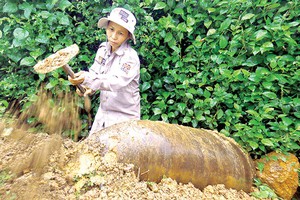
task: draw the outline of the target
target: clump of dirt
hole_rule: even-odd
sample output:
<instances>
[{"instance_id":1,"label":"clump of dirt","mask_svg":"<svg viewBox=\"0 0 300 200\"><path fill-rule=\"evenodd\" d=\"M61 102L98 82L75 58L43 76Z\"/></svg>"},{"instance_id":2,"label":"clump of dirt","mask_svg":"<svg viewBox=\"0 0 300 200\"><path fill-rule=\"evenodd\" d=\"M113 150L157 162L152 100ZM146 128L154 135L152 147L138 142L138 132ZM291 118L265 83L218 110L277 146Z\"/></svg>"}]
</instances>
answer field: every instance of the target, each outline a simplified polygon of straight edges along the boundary
<instances>
[{"instance_id":1,"label":"clump of dirt","mask_svg":"<svg viewBox=\"0 0 300 200\"><path fill-rule=\"evenodd\" d=\"M58 91L56 97L50 92L41 88L35 97L32 101L30 106L26 110L21 112L17 109L15 109L17 103L12 104L10 109L7 114L18 119L15 122L15 126L22 129L27 130L33 127L41 126L44 131L50 134L60 134L66 132L72 132L72 134L74 141L78 141L78 137L82 125L79 114L80 110L79 106L80 100L78 96L70 93L66 93ZM26 123L30 120L30 124Z\"/></svg>"},{"instance_id":2,"label":"clump of dirt","mask_svg":"<svg viewBox=\"0 0 300 200\"><path fill-rule=\"evenodd\" d=\"M34 116L39 119L37 123L46 123L51 120L49 125L45 125L47 132L40 132L36 133L31 131L30 127L21 125L18 119L16 124L12 119L0 119L0 199L69 199L219 199L230 199L234 200L241 199L256 199L250 195L244 192L226 188L222 185L208 186L202 191L194 187L191 183L187 184L181 184L167 177L163 178L160 183L140 181L134 172L134 166L130 163L118 163L113 155L107 154L101 157L101 152L102 146L85 140L75 142L68 137L62 137L61 132L65 127L70 128L76 128L77 124L62 125L60 120L67 120L61 110L55 109L53 104L49 107L45 102L49 102L48 95L43 95L38 95L43 99L36 104L34 104L24 116ZM64 103L60 100L59 106L76 111L66 111L67 115L77 118L77 109L73 102L68 96ZM25 117L19 118L24 122ZM59 118L61 114L64 118ZM60 115L56 114L60 111Z\"/></svg>"}]
</instances>

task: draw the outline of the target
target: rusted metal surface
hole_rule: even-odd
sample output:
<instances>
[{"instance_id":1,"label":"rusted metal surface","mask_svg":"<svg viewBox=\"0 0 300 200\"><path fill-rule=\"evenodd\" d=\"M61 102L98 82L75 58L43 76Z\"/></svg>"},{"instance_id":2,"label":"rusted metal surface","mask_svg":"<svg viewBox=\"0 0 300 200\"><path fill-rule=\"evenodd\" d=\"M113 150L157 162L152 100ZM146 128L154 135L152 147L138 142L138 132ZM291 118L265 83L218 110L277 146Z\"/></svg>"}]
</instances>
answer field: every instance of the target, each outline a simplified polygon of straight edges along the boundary
<instances>
[{"instance_id":1,"label":"rusted metal surface","mask_svg":"<svg viewBox=\"0 0 300 200\"><path fill-rule=\"evenodd\" d=\"M252 160L235 141L220 134L209 130L197 129L168 123L143 120L130 121L114 125L90 136L87 140L100 143L105 147L102 151L103 155L107 153L115 153L119 162L128 163L133 163L136 168L136 173L141 180L159 182L164 175L182 183L192 182L196 188L203 189L208 185L223 184L228 188L250 192L253 179L255 175L255 168Z\"/></svg>"}]
</instances>

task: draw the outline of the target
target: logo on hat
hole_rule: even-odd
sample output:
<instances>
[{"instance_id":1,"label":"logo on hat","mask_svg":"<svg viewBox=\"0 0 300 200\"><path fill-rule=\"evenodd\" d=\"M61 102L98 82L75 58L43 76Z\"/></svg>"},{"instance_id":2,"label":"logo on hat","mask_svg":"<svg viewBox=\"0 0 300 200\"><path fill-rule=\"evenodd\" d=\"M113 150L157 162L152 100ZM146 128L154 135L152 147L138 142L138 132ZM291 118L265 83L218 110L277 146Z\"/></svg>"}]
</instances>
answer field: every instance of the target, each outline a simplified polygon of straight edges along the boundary
<instances>
[{"instance_id":1,"label":"logo on hat","mask_svg":"<svg viewBox=\"0 0 300 200\"><path fill-rule=\"evenodd\" d=\"M123 10L120 10L119 14L121 15L121 19L125 22L128 23L128 16L130 15Z\"/></svg>"}]
</instances>

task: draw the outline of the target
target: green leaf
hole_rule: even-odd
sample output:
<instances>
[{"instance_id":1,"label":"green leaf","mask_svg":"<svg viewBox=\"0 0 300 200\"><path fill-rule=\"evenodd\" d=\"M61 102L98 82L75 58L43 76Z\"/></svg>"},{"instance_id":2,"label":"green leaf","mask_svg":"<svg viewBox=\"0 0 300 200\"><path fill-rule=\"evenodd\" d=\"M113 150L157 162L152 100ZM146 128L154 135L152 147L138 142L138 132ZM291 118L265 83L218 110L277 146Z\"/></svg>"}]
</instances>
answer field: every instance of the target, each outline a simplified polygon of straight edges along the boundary
<instances>
[{"instance_id":1,"label":"green leaf","mask_svg":"<svg viewBox=\"0 0 300 200\"><path fill-rule=\"evenodd\" d=\"M277 95L275 93L271 92L263 92L262 94L270 99L276 99L277 97Z\"/></svg>"},{"instance_id":2,"label":"green leaf","mask_svg":"<svg viewBox=\"0 0 300 200\"><path fill-rule=\"evenodd\" d=\"M24 45L25 44L24 40L20 40L15 38L13 39L13 43L12 43L14 47L19 47Z\"/></svg>"},{"instance_id":3,"label":"green leaf","mask_svg":"<svg viewBox=\"0 0 300 200\"><path fill-rule=\"evenodd\" d=\"M279 60L280 61L292 62L296 60L295 59L293 56L289 55L284 55L280 57Z\"/></svg>"},{"instance_id":4,"label":"green leaf","mask_svg":"<svg viewBox=\"0 0 300 200\"><path fill-rule=\"evenodd\" d=\"M63 15L60 17L59 24L68 26L69 24L70 26L70 22L68 16L64 15Z\"/></svg>"},{"instance_id":5,"label":"green leaf","mask_svg":"<svg viewBox=\"0 0 300 200\"><path fill-rule=\"evenodd\" d=\"M259 115L255 110L247 110L246 112L256 117L260 116Z\"/></svg>"},{"instance_id":6,"label":"green leaf","mask_svg":"<svg viewBox=\"0 0 300 200\"><path fill-rule=\"evenodd\" d=\"M216 29L209 29L207 33L207 36L211 35L216 33Z\"/></svg>"},{"instance_id":7,"label":"green leaf","mask_svg":"<svg viewBox=\"0 0 300 200\"><path fill-rule=\"evenodd\" d=\"M183 22L178 24L177 29L181 32L186 32L187 30L186 24Z\"/></svg>"},{"instance_id":8,"label":"green leaf","mask_svg":"<svg viewBox=\"0 0 300 200\"><path fill-rule=\"evenodd\" d=\"M157 88L158 88L162 87L162 83L161 79L156 79L155 81L154 79L153 86Z\"/></svg>"},{"instance_id":9,"label":"green leaf","mask_svg":"<svg viewBox=\"0 0 300 200\"><path fill-rule=\"evenodd\" d=\"M268 31L262 30L260 30L254 33L254 34L256 38L256 41L259 41L269 36Z\"/></svg>"},{"instance_id":10,"label":"green leaf","mask_svg":"<svg viewBox=\"0 0 300 200\"><path fill-rule=\"evenodd\" d=\"M246 20L251 19L254 15L255 17L255 15L251 13L247 13L249 14L244 15L241 20Z\"/></svg>"},{"instance_id":11,"label":"green leaf","mask_svg":"<svg viewBox=\"0 0 300 200\"><path fill-rule=\"evenodd\" d=\"M46 34L42 33L41 33L35 38L35 42L36 40L37 42L47 44L49 41L49 39Z\"/></svg>"},{"instance_id":12,"label":"green leaf","mask_svg":"<svg viewBox=\"0 0 300 200\"><path fill-rule=\"evenodd\" d=\"M242 63L243 66L247 66L252 67L257 65L261 63L262 61L262 59L260 57L256 56L252 56L250 57L245 61L247 62Z\"/></svg>"},{"instance_id":13,"label":"green leaf","mask_svg":"<svg viewBox=\"0 0 300 200\"><path fill-rule=\"evenodd\" d=\"M260 50L262 53L270 50L274 50L274 46L272 42L266 42L261 46Z\"/></svg>"},{"instance_id":14,"label":"green leaf","mask_svg":"<svg viewBox=\"0 0 300 200\"><path fill-rule=\"evenodd\" d=\"M14 37L19 40L22 40L28 37L29 36L29 32L21 28L16 28L13 33Z\"/></svg>"},{"instance_id":15,"label":"green leaf","mask_svg":"<svg viewBox=\"0 0 300 200\"><path fill-rule=\"evenodd\" d=\"M208 20L210 21L205 21L204 24L206 28L209 28L212 23L212 21Z\"/></svg>"},{"instance_id":16,"label":"green leaf","mask_svg":"<svg viewBox=\"0 0 300 200\"><path fill-rule=\"evenodd\" d=\"M165 37L164 40L164 42L168 43L169 42L173 39L173 36L171 32L168 32Z\"/></svg>"},{"instance_id":17,"label":"green leaf","mask_svg":"<svg viewBox=\"0 0 300 200\"><path fill-rule=\"evenodd\" d=\"M52 74L52 76L56 79L51 79L51 82L57 82L59 75L58 71L56 70L55 70L51 72Z\"/></svg>"},{"instance_id":18,"label":"green leaf","mask_svg":"<svg viewBox=\"0 0 300 200\"><path fill-rule=\"evenodd\" d=\"M177 8L173 11L175 14L184 15L184 10L181 8Z\"/></svg>"},{"instance_id":19,"label":"green leaf","mask_svg":"<svg viewBox=\"0 0 300 200\"><path fill-rule=\"evenodd\" d=\"M4 4L3 8L3 12L10 13L14 13L18 11L18 8L17 3L8 2Z\"/></svg>"},{"instance_id":20,"label":"green leaf","mask_svg":"<svg viewBox=\"0 0 300 200\"><path fill-rule=\"evenodd\" d=\"M269 191L256 191L258 192L253 192L253 195L258 198L261 199L265 199L269 197L270 193Z\"/></svg>"},{"instance_id":21,"label":"green leaf","mask_svg":"<svg viewBox=\"0 0 300 200\"><path fill-rule=\"evenodd\" d=\"M55 23L57 23L57 20L61 18L53 14L51 14L47 19L48 26L49 24L51 26Z\"/></svg>"},{"instance_id":22,"label":"green leaf","mask_svg":"<svg viewBox=\"0 0 300 200\"><path fill-rule=\"evenodd\" d=\"M292 142L288 145L290 149L295 150L299 150L300 148L300 147L296 142Z\"/></svg>"},{"instance_id":23,"label":"green leaf","mask_svg":"<svg viewBox=\"0 0 300 200\"><path fill-rule=\"evenodd\" d=\"M296 112L294 112L294 116L300 119L300 111Z\"/></svg>"},{"instance_id":24,"label":"green leaf","mask_svg":"<svg viewBox=\"0 0 300 200\"><path fill-rule=\"evenodd\" d=\"M229 18L226 19L226 20L221 23L219 30L222 31L228 29L228 27L229 27L231 23L231 19Z\"/></svg>"},{"instance_id":25,"label":"green leaf","mask_svg":"<svg viewBox=\"0 0 300 200\"><path fill-rule=\"evenodd\" d=\"M23 10L24 10L24 17L28 19L29 19L30 16L33 9L33 5L28 4L30 3L25 2L18 7Z\"/></svg>"},{"instance_id":26,"label":"green leaf","mask_svg":"<svg viewBox=\"0 0 300 200\"><path fill-rule=\"evenodd\" d=\"M274 3L269 5L265 8L269 9L273 9L278 7L282 5L278 3Z\"/></svg>"},{"instance_id":27,"label":"green leaf","mask_svg":"<svg viewBox=\"0 0 300 200\"><path fill-rule=\"evenodd\" d=\"M208 90L205 90L203 95L205 98L209 98L211 94L210 93Z\"/></svg>"},{"instance_id":28,"label":"green leaf","mask_svg":"<svg viewBox=\"0 0 300 200\"><path fill-rule=\"evenodd\" d=\"M228 40L226 39L227 38L222 35L220 38L219 44L221 49L222 47L222 49L225 48L228 44Z\"/></svg>"},{"instance_id":29,"label":"green leaf","mask_svg":"<svg viewBox=\"0 0 300 200\"><path fill-rule=\"evenodd\" d=\"M196 119L199 121L203 121L206 120L202 113L200 112L195 112Z\"/></svg>"},{"instance_id":30,"label":"green leaf","mask_svg":"<svg viewBox=\"0 0 300 200\"><path fill-rule=\"evenodd\" d=\"M31 56L35 59L36 59L44 53L45 53L45 50L43 49L37 48L39 49L35 49L35 50L30 52L30 56Z\"/></svg>"},{"instance_id":31,"label":"green leaf","mask_svg":"<svg viewBox=\"0 0 300 200\"><path fill-rule=\"evenodd\" d=\"M46 89L50 89L56 86L58 82L56 81L50 81L45 87Z\"/></svg>"},{"instance_id":32,"label":"green leaf","mask_svg":"<svg viewBox=\"0 0 300 200\"><path fill-rule=\"evenodd\" d=\"M263 87L269 90L272 88L273 84L272 82L265 81L263 83L262 81L262 85L265 86Z\"/></svg>"},{"instance_id":33,"label":"green leaf","mask_svg":"<svg viewBox=\"0 0 300 200\"><path fill-rule=\"evenodd\" d=\"M47 2L46 6L48 10L51 10L59 0L47 0Z\"/></svg>"},{"instance_id":34,"label":"green leaf","mask_svg":"<svg viewBox=\"0 0 300 200\"><path fill-rule=\"evenodd\" d=\"M274 145L272 141L269 139L265 138L260 141L266 146L273 147Z\"/></svg>"},{"instance_id":35,"label":"green leaf","mask_svg":"<svg viewBox=\"0 0 300 200\"><path fill-rule=\"evenodd\" d=\"M53 48L54 53L55 52L63 48L65 48L60 44L55 45Z\"/></svg>"},{"instance_id":36,"label":"green leaf","mask_svg":"<svg viewBox=\"0 0 300 200\"><path fill-rule=\"evenodd\" d=\"M293 120L291 120L291 119L287 117L283 117L282 120L282 121L285 126L289 126L289 125L293 124Z\"/></svg>"},{"instance_id":37,"label":"green leaf","mask_svg":"<svg viewBox=\"0 0 300 200\"><path fill-rule=\"evenodd\" d=\"M170 112L169 114L168 112L168 118L174 118L175 116L174 112Z\"/></svg>"},{"instance_id":38,"label":"green leaf","mask_svg":"<svg viewBox=\"0 0 300 200\"><path fill-rule=\"evenodd\" d=\"M294 39L289 36L287 36L282 39L287 42L290 46L297 46L298 44Z\"/></svg>"},{"instance_id":39,"label":"green leaf","mask_svg":"<svg viewBox=\"0 0 300 200\"><path fill-rule=\"evenodd\" d=\"M294 22L289 23L289 26L293 27L294 26L299 26L300 22L298 22L294 21Z\"/></svg>"},{"instance_id":40,"label":"green leaf","mask_svg":"<svg viewBox=\"0 0 300 200\"><path fill-rule=\"evenodd\" d=\"M209 8L207 9L209 13L215 12L217 10L214 8Z\"/></svg>"},{"instance_id":41,"label":"green leaf","mask_svg":"<svg viewBox=\"0 0 300 200\"><path fill-rule=\"evenodd\" d=\"M49 17L51 17L49 16L52 14L47 11L41 11L39 14L42 18L47 19Z\"/></svg>"},{"instance_id":42,"label":"green leaf","mask_svg":"<svg viewBox=\"0 0 300 200\"><path fill-rule=\"evenodd\" d=\"M59 2L59 8L64 11L66 8L72 5L72 3L71 3L67 0L62 0L60 1Z\"/></svg>"},{"instance_id":43,"label":"green leaf","mask_svg":"<svg viewBox=\"0 0 300 200\"><path fill-rule=\"evenodd\" d=\"M262 171L263 173L263 171L265 164L261 162L257 162L257 167L261 173Z\"/></svg>"},{"instance_id":44,"label":"green leaf","mask_svg":"<svg viewBox=\"0 0 300 200\"><path fill-rule=\"evenodd\" d=\"M224 114L223 110L218 110L217 113L217 118L218 120L222 118Z\"/></svg>"},{"instance_id":45,"label":"green leaf","mask_svg":"<svg viewBox=\"0 0 300 200\"><path fill-rule=\"evenodd\" d=\"M188 123L191 122L191 117L186 116L184 117L182 122L184 123Z\"/></svg>"},{"instance_id":46,"label":"green leaf","mask_svg":"<svg viewBox=\"0 0 300 200\"><path fill-rule=\"evenodd\" d=\"M167 6L166 3L162 2L158 2L157 4L156 2L156 6L155 4L154 10L158 10L163 9Z\"/></svg>"},{"instance_id":47,"label":"green leaf","mask_svg":"<svg viewBox=\"0 0 300 200\"><path fill-rule=\"evenodd\" d=\"M12 61L17 62L23 57L19 54L11 53L12 54L7 54L7 55Z\"/></svg>"},{"instance_id":48,"label":"green leaf","mask_svg":"<svg viewBox=\"0 0 300 200\"><path fill-rule=\"evenodd\" d=\"M144 82L141 87L141 92L144 92L150 88L151 86L149 82Z\"/></svg>"},{"instance_id":49,"label":"green leaf","mask_svg":"<svg viewBox=\"0 0 300 200\"><path fill-rule=\"evenodd\" d=\"M266 68L262 67L259 67L257 68L255 73L258 75L262 75L260 76L264 75L262 76L268 75L270 71Z\"/></svg>"},{"instance_id":50,"label":"green leaf","mask_svg":"<svg viewBox=\"0 0 300 200\"><path fill-rule=\"evenodd\" d=\"M213 108L218 102L218 100L216 99L211 99L210 103L210 107Z\"/></svg>"},{"instance_id":51,"label":"green leaf","mask_svg":"<svg viewBox=\"0 0 300 200\"><path fill-rule=\"evenodd\" d=\"M288 114L290 112L291 108L291 106L289 105L282 105L281 107L284 114Z\"/></svg>"},{"instance_id":52,"label":"green leaf","mask_svg":"<svg viewBox=\"0 0 300 200\"><path fill-rule=\"evenodd\" d=\"M20 62L21 67L22 65L27 66L33 66L33 65L35 62L34 58L30 57L27 57L23 58Z\"/></svg>"},{"instance_id":53,"label":"green leaf","mask_svg":"<svg viewBox=\"0 0 300 200\"><path fill-rule=\"evenodd\" d=\"M234 102L234 107L237 111L241 111L241 106L235 103Z\"/></svg>"},{"instance_id":54,"label":"green leaf","mask_svg":"<svg viewBox=\"0 0 300 200\"><path fill-rule=\"evenodd\" d=\"M162 113L161 109L159 108L154 108L152 109L154 114L154 115L158 115Z\"/></svg>"},{"instance_id":55,"label":"green leaf","mask_svg":"<svg viewBox=\"0 0 300 200\"><path fill-rule=\"evenodd\" d=\"M195 19L193 17L189 16L187 18L187 26L193 26L195 23Z\"/></svg>"},{"instance_id":56,"label":"green leaf","mask_svg":"<svg viewBox=\"0 0 300 200\"><path fill-rule=\"evenodd\" d=\"M193 99L193 95L189 93L185 93L186 97L189 99Z\"/></svg>"},{"instance_id":57,"label":"green leaf","mask_svg":"<svg viewBox=\"0 0 300 200\"><path fill-rule=\"evenodd\" d=\"M180 103L177 105L179 112L184 113L184 111L186 108L186 104L184 103Z\"/></svg>"},{"instance_id":58,"label":"green leaf","mask_svg":"<svg viewBox=\"0 0 300 200\"><path fill-rule=\"evenodd\" d=\"M253 141L249 141L249 143L250 147L254 150L258 148L259 147L258 143Z\"/></svg>"},{"instance_id":59,"label":"green leaf","mask_svg":"<svg viewBox=\"0 0 300 200\"><path fill-rule=\"evenodd\" d=\"M175 28L176 26L174 25L173 18L170 16L166 16L168 17L163 17L159 19L159 23L164 27L165 27L165 29L171 28Z\"/></svg>"},{"instance_id":60,"label":"green leaf","mask_svg":"<svg viewBox=\"0 0 300 200\"><path fill-rule=\"evenodd\" d=\"M300 106L300 98L294 98L293 100L293 104L296 106Z\"/></svg>"},{"instance_id":61,"label":"green leaf","mask_svg":"<svg viewBox=\"0 0 300 200\"><path fill-rule=\"evenodd\" d=\"M168 120L168 115L164 114L162 114L161 117L163 121L167 122Z\"/></svg>"}]
</instances>

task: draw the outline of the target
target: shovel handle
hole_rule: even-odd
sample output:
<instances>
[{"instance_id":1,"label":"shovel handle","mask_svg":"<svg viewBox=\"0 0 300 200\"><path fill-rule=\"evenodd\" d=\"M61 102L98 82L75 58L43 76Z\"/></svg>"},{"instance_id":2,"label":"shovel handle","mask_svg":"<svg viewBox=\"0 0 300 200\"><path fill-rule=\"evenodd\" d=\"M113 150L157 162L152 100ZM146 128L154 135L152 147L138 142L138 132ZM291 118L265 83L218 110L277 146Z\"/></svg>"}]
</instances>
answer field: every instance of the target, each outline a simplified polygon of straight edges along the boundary
<instances>
[{"instance_id":1,"label":"shovel handle","mask_svg":"<svg viewBox=\"0 0 300 200\"><path fill-rule=\"evenodd\" d=\"M63 69L65 72L67 74L72 78L76 77L75 76L74 72L73 71L69 65L67 64L63 66ZM82 93L84 94L85 92L85 88L81 85L80 84L76 86L81 92Z\"/></svg>"},{"instance_id":2,"label":"shovel handle","mask_svg":"<svg viewBox=\"0 0 300 200\"><path fill-rule=\"evenodd\" d=\"M91 108L91 101L89 96L87 94L86 96L84 95L84 104L85 110L88 114L88 124L90 128L91 126L91 116L90 112ZM63 66L63 69L65 72L67 74L72 78L76 77L75 76L74 72L73 71L69 65L67 64ZM80 93L84 94L85 93L86 89L80 84L75 86L82 92Z\"/></svg>"}]
</instances>

